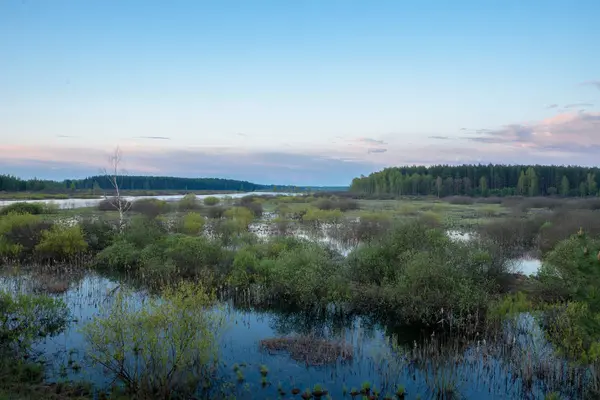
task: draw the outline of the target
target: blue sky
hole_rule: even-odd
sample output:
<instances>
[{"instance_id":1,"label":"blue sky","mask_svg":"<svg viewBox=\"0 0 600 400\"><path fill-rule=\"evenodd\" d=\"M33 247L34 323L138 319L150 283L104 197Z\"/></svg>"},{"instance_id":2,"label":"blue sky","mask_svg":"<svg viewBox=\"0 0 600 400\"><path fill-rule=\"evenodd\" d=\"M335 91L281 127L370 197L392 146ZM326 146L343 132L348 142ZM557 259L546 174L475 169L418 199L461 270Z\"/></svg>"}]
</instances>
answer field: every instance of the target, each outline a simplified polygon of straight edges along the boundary
<instances>
[{"instance_id":1,"label":"blue sky","mask_svg":"<svg viewBox=\"0 0 600 400\"><path fill-rule=\"evenodd\" d=\"M231 177L267 183L322 185L348 184L353 177L393 165L478 162L580 164L597 164L600 147L600 54L596 48L600 40L600 1L364 1L226 1L4 0L0 4L0 173L53 178L93 175L106 165L107 154L118 144L122 149L128 173Z\"/></svg>"}]
</instances>

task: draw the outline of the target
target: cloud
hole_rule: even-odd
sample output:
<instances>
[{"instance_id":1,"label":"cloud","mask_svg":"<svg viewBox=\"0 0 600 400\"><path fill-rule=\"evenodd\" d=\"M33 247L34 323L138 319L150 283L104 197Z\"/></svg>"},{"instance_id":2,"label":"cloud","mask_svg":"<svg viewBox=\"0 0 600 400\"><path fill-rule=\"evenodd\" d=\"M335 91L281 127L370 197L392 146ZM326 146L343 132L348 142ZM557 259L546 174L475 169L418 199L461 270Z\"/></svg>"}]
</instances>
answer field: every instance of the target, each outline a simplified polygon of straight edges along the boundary
<instances>
[{"instance_id":1,"label":"cloud","mask_svg":"<svg viewBox=\"0 0 600 400\"><path fill-rule=\"evenodd\" d=\"M384 153L388 150L384 148L371 148L367 150L368 155L369 154L376 153Z\"/></svg>"},{"instance_id":2,"label":"cloud","mask_svg":"<svg viewBox=\"0 0 600 400\"><path fill-rule=\"evenodd\" d=\"M591 103L571 103L573 104L568 104L563 107L566 108L571 108L588 107L592 107L595 105Z\"/></svg>"},{"instance_id":3,"label":"cloud","mask_svg":"<svg viewBox=\"0 0 600 400\"><path fill-rule=\"evenodd\" d=\"M79 136L63 135L56 135L56 137L61 138L76 138Z\"/></svg>"},{"instance_id":4,"label":"cloud","mask_svg":"<svg viewBox=\"0 0 600 400\"><path fill-rule=\"evenodd\" d=\"M243 133L236 133L237 136L244 137L248 137L248 135Z\"/></svg>"},{"instance_id":5,"label":"cloud","mask_svg":"<svg viewBox=\"0 0 600 400\"><path fill-rule=\"evenodd\" d=\"M162 149L157 149L123 146L123 168L128 174L160 175L190 177L210 177L238 179L267 184L324 185L348 185L354 177L381 169L381 165L344 154L319 154L301 153L289 151L251 152L228 148ZM35 177L54 179L63 179L71 177L79 177L98 174L101 169L106 166L110 149L103 151L98 149L57 147L50 149L40 146L0 146L0 167L4 171L26 177Z\"/></svg>"},{"instance_id":6,"label":"cloud","mask_svg":"<svg viewBox=\"0 0 600 400\"><path fill-rule=\"evenodd\" d=\"M595 80L597 81L587 81L582 83L582 85L589 86L593 86L600 90L600 80Z\"/></svg>"},{"instance_id":7,"label":"cloud","mask_svg":"<svg viewBox=\"0 0 600 400\"><path fill-rule=\"evenodd\" d=\"M495 130L485 131L474 137L466 137L467 140L474 142L500 145L511 149L528 149L533 152L555 156L560 155L569 155L574 156L579 155L588 157L595 153L600 145L600 113L588 113L584 111L576 113L562 113L534 124L510 124ZM573 163L578 165L579 160L573 159Z\"/></svg>"},{"instance_id":8,"label":"cloud","mask_svg":"<svg viewBox=\"0 0 600 400\"><path fill-rule=\"evenodd\" d=\"M447 140L451 139L447 136L439 136L433 135L435 136L429 136L430 139L441 140Z\"/></svg>"},{"instance_id":9,"label":"cloud","mask_svg":"<svg viewBox=\"0 0 600 400\"><path fill-rule=\"evenodd\" d=\"M544 108L549 109L553 109L559 107L559 105L557 104L551 104L546 107Z\"/></svg>"},{"instance_id":10,"label":"cloud","mask_svg":"<svg viewBox=\"0 0 600 400\"><path fill-rule=\"evenodd\" d=\"M357 142L369 145L384 145L388 144L384 141L375 139L371 138L363 137L355 140Z\"/></svg>"},{"instance_id":11,"label":"cloud","mask_svg":"<svg viewBox=\"0 0 600 400\"><path fill-rule=\"evenodd\" d=\"M143 139L160 140L171 140L171 138L170 137L160 136L138 136L134 138Z\"/></svg>"}]
</instances>

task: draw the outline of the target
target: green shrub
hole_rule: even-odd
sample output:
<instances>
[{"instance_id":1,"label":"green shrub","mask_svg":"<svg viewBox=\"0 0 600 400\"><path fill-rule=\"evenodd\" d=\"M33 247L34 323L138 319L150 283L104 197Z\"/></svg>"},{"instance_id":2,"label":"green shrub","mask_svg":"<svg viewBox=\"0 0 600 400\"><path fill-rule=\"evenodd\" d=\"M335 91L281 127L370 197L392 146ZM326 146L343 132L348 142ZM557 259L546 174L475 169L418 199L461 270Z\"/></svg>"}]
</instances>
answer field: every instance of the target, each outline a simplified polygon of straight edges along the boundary
<instances>
[{"instance_id":1,"label":"green shrub","mask_svg":"<svg viewBox=\"0 0 600 400\"><path fill-rule=\"evenodd\" d=\"M83 232L80 226L76 225L71 227L64 227L59 225L55 225L49 230L42 232L42 238L39 244L35 248L36 253L46 259L66 260L84 252L87 248L87 244L84 238Z\"/></svg>"},{"instance_id":2,"label":"green shrub","mask_svg":"<svg viewBox=\"0 0 600 400\"><path fill-rule=\"evenodd\" d=\"M218 336L224 325L223 316L206 311L214 302L200 284L182 283L179 287L169 288L162 294L162 299L150 298L141 308L133 301L129 300L126 293L118 292L109 314L105 317L97 317L84 327L83 332L89 344L88 354L93 363L101 366L124 385L129 395L139 398L192 398L204 382L210 382L213 377L211 370L217 364Z\"/></svg>"},{"instance_id":3,"label":"green shrub","mask_svg":"<svg viewBox=\"0 0 600 400\"><path fill-rule=\"evenodd\" d=\"M196 276L201 275L223 279L228 271L225 268L226 253L219 243L202 236L171 235L165 239L165 257L170 260L182 276Z\"/></svg>"},{"instance_id":4,"label":"green shrub","mask_svg":"<svg viewBox=\"0 0 600 400\"><path fill-rule=\"evenodd\" d=\"M219 204L220 200L218 197L213 196L209 196L205 198L204 199L204 205L209 206L214 206L218 204Z\"/></svg>"},{"instance_id":5,"label":"green shrub","mask_svg":"<svg viewBox=\"0 0 600 400\"><path fill-rule=\"evenodd\" d=\"M308 306L316 303L325 304L330 301L345 300L348 295L348 287L343 278L342 263L332 258L332 254L320 245L312 243L306 243L302 246L282 251L276 259L261 265L262 273L268 276L268 286L270 295L277 299L287 301L295 304Z\"/></svg>"},{"instance_id":6,"label":"green shrub","mask_svg":"<svg viewBox=\"0 0 600 400\"><path fill-rule=\"evenodd\" d=\"M0 343L0 347L4 349L19 350L27 351L33 343L44 338L61 332L66 326L69 314L68 308L63 301L46 296L41 296L21 294L15 295L0 291Z\"/></svg>"},{"instance_id":7,"label":"green shrub","mask_svg":"<svg viewBox=\"0 0 600 400\"><path fill-rule=\"evenodd\" d=\"M51 228L52 224L49 222L41 220L38 216L29 214L18 214L12 213L0 218L0 257L9 258L22 258L31 254L36 246L41 240L43 232Z\"/></svg>"},{"instance_id":8,"label":"green shrub","mask_svg":"<svg viewBox=\"0 0 600 400\"><path fill-rule=\"evenodd\" d=\"M321 223L336 223L340 221L343 217L342 211L336 209L332 210L323 210L311 208L301 217L304 222Z\"/></svg>"},{"instance_id":9,"label":"green shrub","mask_svg":"<svg viewBox=\"0 0 600 400\"><path fill-rule=\"evenodd\" d=\"M201 208L200 202L199 202L195 194L190 193L190 194L185 195L178 203L178 209L181 211L188 211L197 210Z\"/></svg>"},{"instance_id":10,"label":"green shrub","mask_svg":"<svg viewBox=\"0 0 600 400\"><path fill-rule=\"evenodd\" d=\"M260 261L257 255L256 248L248 246L237 251L234 258L232 271L229 277L229 282L235 286L240 287L245 287L260 280L259 273L259 267Z\"/></svg>"},{"instance_id":11,"label":"green shrub","mask_svg":"<svg viewBox=\"0 0 600 400\"><path fill-rule=\"evenodd\" d=\"M164 236L167 232L163 224L156 219L152 219L142 216L134 216L126 225L122 235L123 239L141 249L142 248L150 244Z\"/></svg>"},{"instance_id":12,"label":"green shrub","mask_svg":"<svg viewBox=\"0 0 600 400\"><path fill-rule=\"evenodd\" d=\"M202 233L204 229L205 224L205 220L203 216L197 213L190 212L184 216L181 222L181 232L185 234L192 235L198 235Z\"/></svg>"},{"instance_id":13,"label":"green shrub","mask_svg":"<svg viewBox=\"0 0 600 400\"><path fill-rule=\"evenodd\" d=\"M238 226L238 231L247 231L249 224L254 220L254 215L252 211L245 207L237 206L229 209L225 212L225 216L235 222Z\"/></svg>"},{"instance_id":14,"label":"green shrub","mask_svg":"<svg viewBox=\"0 0 600 400\"><path fill-rule=\"evenodd\" d=\"M224 207L218 206L212 206L206 210L207 216L212 219L220 219L224 217L226 210Z\"/></svg>"},{"instance_id":15,"label":"green shrub","mask_svg":"<svg viewBox=\"0 0 600 400\"><path fill-rule=\"evenodd\" d=\"M140 250L133 244L122 240L118 240L98 253L96 257L96 263L101 267L120 270L124 270L137 267L140 260Z\"/></svg>"},{"instance_id":16,"label":"green shrub","mask_svg":"<svg viewBox=\"0 0 600 400\"><path fill-rule=\"evenodd\" d=\"M17 214L30 214L34 215L43 214L45 210L45 207L43 203L23 202L16 202L18 203L13 203L0 209L0 215Z\"/></svg>"},{"instance_id":17,"label":"green shrub","mask_svg":"<svg viewBox=\"0 0 600 400\"><path fill-rule=\"evenodd\" d=\"M117 233L116 226L102 219L93 220L85 219L79 223L83 232L85 240L90 250L97 252L111 245Z\"/></svg>"},{"instance_id":18,"label":"green shrub","mask_svg":"<svg viewBox=\"0 0 600 400\"><path fill-rule=\"evenodd\" d=\"M163 200L160 200L152 198L142 199L134 201L131 205L130 211L134 212L139 213L149 218L155 218L159 215L167 211L167 202Z\"/></svg>"}]
</instances>

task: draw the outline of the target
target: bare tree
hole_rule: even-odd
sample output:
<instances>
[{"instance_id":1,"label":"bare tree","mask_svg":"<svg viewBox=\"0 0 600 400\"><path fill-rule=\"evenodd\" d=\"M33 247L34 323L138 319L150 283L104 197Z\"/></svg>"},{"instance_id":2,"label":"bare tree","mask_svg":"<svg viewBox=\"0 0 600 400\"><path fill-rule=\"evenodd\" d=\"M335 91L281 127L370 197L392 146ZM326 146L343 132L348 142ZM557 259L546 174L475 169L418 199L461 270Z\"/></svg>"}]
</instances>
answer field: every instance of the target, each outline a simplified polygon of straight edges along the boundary
<instances>
[{"instance_id":1,"label":"bare tree","mask_svg":"<svg viewBox=\"0 0 600 400\"><path fill-rule=\"evenodd\" d=\"M111 203L119 213L119 230L122 231L124 224L125 213L131 208L131 203L125 199L122 199L120 187L122 182L123 170L121 169L122 157L121 147L117 146L114 151L109 157L109 168L104 168L103 173L111 184L115 191L115 194L112 199L108 199L105 193L105 199Z\"/></svg>"}]
</instances>

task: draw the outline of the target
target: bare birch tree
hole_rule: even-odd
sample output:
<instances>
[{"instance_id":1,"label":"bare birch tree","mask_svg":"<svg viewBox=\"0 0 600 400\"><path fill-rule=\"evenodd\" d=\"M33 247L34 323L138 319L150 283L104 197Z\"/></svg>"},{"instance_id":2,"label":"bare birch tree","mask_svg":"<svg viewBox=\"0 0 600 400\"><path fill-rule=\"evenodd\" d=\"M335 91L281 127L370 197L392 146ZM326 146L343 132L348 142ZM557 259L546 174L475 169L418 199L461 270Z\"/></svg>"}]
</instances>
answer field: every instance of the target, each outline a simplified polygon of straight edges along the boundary
<instances>
[{"instance_id":1,"label":"bare birch tree","mask_svg":"<svg viewBox=\"0 0 600 400\"><path fill-rule=\"evenodd\" d=\"M122 152L119 146L117 146L114 151L109 157L109 167L104 169L103 173L107 178L115 191L115 194L112 199L108 199L105 193L105 199L111 203L119 213L119 231L122 231L124 226L124 220L126 212L130 209L131 203L122 197L120 187L122 182L123 170L121 169L122 159Z\"/></svg>"}]
</instances>

